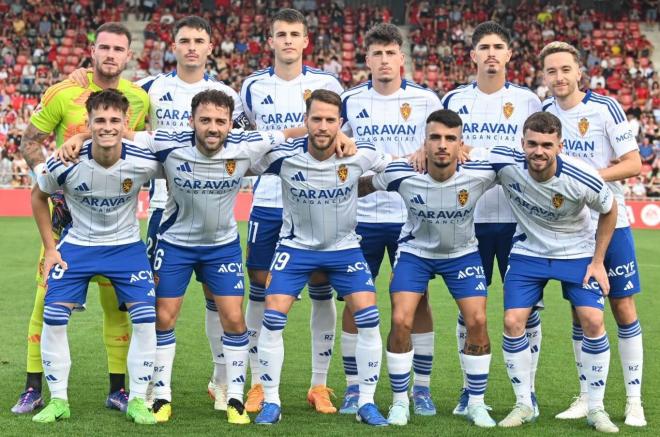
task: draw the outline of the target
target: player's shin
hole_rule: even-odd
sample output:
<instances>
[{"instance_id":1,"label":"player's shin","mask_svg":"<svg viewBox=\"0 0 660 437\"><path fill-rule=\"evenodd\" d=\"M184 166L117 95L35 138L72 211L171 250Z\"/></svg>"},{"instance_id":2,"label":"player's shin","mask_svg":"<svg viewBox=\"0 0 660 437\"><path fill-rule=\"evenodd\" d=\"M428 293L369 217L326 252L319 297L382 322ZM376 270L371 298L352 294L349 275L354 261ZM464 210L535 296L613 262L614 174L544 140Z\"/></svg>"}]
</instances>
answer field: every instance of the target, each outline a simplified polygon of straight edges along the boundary
<instances>
[{"instance_id":1,"label":"player's shin","mask_svg":"<svg viewBox=\"0 0 660 437\"><path fill-rule=\"evenodd\" d=\"M265 297L265 289L263 284L250 283L250 289L249 298L246 309L245 320L247 327L249 339L249 364L251 372L251 385L260 384L259 378L261 373L258 355L258 338L261 330L265 305L264 301Z\"/></svg>"},{"instance_id":2,"label":"player's shin","mask_svg":"<svg viewBox=\"0 0 660 437\"><path fill-rule=\"evenodd\" d=\"M639 321L637 320L627 325L618 325L618 347L623 373L626 390L626 394L629 399L634 398L641 399L641 392L643 368L643 353L642 330Z\"/></svg>"},{"instance_id":3,"label":"player's shin","mask_svg":"<svg viewBox=\"0 0 660 437\"><path fill-rule=\"evenodd\" d=\"M51 398L67 400L67 393L68 379L71 366L71 362L67 331L68 322L72 311L67 307L63 305L53 304L47 304L44 309L44 322L41 341L41 351L45 377L51 394Z\"/></svg>"},{"instance_id":4,"label":"player's shin","mask_svg":"<svg viewBox=\"0 0 660 437\"><path fill-rule=\"evenodd\" d=\"M408 352L398 353L388 351L386 352L388 373L390 378L391 388L393 395L393 404L399 402L406 405L409 404L408 392L413 361L414 350Z\"/></svg>"},{"instance_id":5,"label":"player's shin","mask_svg":"<svg viewBox=\"0 0 660 437\"><path fill-rule=\"evenodd\" d=\"M514 392L516 396L516 403L524 404L533 410L533 406L531 398L531 385L530 380L531 358L531 352L529 348L529 341L524 331L521 336L512 337L503 334L503 342L502 346L505 364L509 378L512 384Z\"/></svg>"},{"instance_id":6,"label":"player's shin","mask_svg":"<svg viewBox=\"0 0 660 437\"><path fill-rule=\"evenodd\" d=\"M588 386L584 373L582 361L582 354L583 332L581 325L577 322L573 321L572 338L573 352L574 354L575 362L578 374L580 389L580 394L586 395Z\"/></svg>"},{"instance_id":7,"label":"player's shin","mask_svg":"<svg viewBox=\"0 0 660 437\"><path fill-rule=\"evenodd\" d=\"M156 330L156 353L155 357L153 378L154 384L154 398L165 400L171 402L171 380L176 348L176 339L174 329L166 330Z\"/></svg>"},{"instance_id":8,"label":"player's shin","mask_svg":"<svg viewBox=\"0 0 660 437\"><path fill-rule=\"evenodd\" d=\"M216 305L213 299L206 298L205 329L211 350L214 366L213 377L213 381L216 386L222 385L227 383L226 378L226 361L223 353L222 340L223 331L222 326Z\"/></svg>"},{"instance_id":9,"label":"player's shin","mask_svg":"<svg viewBox=\"0 0 660 437\"><path fill-rule=\"evenodd\" d=\"M360 393L358 403L358 408L369 403L374 403L374 395L380 372L382 353L382 342L379 329L379 313L377 307L374 305L362 309L354 313L355 323L358 329L356 351L356 360L359 382Z\"/></svg>"},{"instance_id":10,"label":"player's shin","mask_svg":"<svg viewBox=\"0 0 660 437\"><path fill-rule=\"evenodd\" d=\"M461 369L463 377L463 388L467 390L468 384L467 377L463 360L463 356L462 356L465 345L465 341L467 336L467 329L464 322L463 315L459 312L457 320L456 329L456 335L458 354L459 362Z\"/></svg>"},{"instance_id":11,"label":"player's shin","mask_svg":"<svg viewBox=\"0 0 660 437\"><path fill-rule=\"evenodd\" d=\"M327 376L333 351L336 322L336 306L332 294L332 289L329 283L323 285L309 286L309 292L312 304L310 327L312 338L312 370L311 387L322 385L327 385Z\"/></svg>"},{"instance_id":12,"label":"player's shin","mask_svg":"<svg viewBox=\"0 0 660 437\"><path fill-rule=\"evenodd\" d=\"M139 302L131 305L128 310L133 326L132 335L127 360L128 368L130 376L130 390L129 401L135 398L145 399L148 384L153 375L153 368L156 352L156 335L155 324L156 316L154 304L143 303Z\"/></svg>"},{"instance_id":13,"label":"player's shin","mask_svg":"<svg viewBox=\"0 0 660 437\"><path fill-rule=\"evenodd\" d=\"M530 350L532 358L530 380L532 393L535 393L535 379L540 355L542 338L541 319L538 311L532 311L526 323L526 333L530 346Z\"/></svg>"},{"instance_id":14,"label":"player's shin","mask_svg":"<svg viewBox=\"0 0 660 437\"><path fill-rule=\"evenodd\" d=\"M582 363L588 389L588 411L592 411L604 408L603 402L607 378L609 370L610 354L610 348L607 334L603 333L602 335L592 338L584 336L582 346Z\"/></svg>"},{"instance_id":15,"label":"player's shin","mask_svg":"<svg viewBox=\"0 0 660 437\"><path fill-rule=\"evenodd\" d=\"M223 346L227 367L227 399L236 399L242 403L245 383L248 359L248 334L245 330L243 333L233 333L225 332L223 338Z\"/></svg>"},{"instance_id":16,"label":"player's shin","mask_svg":"<svg viewBox=\"0 0 660 437\"><path fill-rule=\"evenodd\" d=\"M284 357L283 330L286 325L287 319L287 315L278 311L272 310L265 310L262 329L259 337L258 344L259 361L261 365L261 372L260 381L264 388L264 398L265 402L280 405L279 390L280 379Z\"/></svg>"}]
</instances>

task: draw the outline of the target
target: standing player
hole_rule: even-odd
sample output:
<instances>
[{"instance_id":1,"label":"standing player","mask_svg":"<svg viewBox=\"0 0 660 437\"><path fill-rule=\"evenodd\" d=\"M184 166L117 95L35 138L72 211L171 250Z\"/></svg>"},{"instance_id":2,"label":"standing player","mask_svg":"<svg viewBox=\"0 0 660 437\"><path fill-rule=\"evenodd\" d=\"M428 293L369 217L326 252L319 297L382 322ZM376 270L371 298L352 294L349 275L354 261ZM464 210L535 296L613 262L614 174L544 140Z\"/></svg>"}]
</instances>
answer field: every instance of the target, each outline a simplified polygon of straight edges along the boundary
<instances>
[{"instance_id":1,"label":"standing player","mask_svg":"<svg viewBox=\"0 0 660 437\"><path fill-rule=\"evenodd\" d=\"M371 142L381 151L397 156L404 156L417 150L423 143L427 116L441 107L440 100L434 92L402 79L401 72L404 62L404 56L401 50L403 39L397 27L390 24L380 24L373 27L364 38L367 51L366 61L373 79L342 94L342 114L345 132L351 132L356 140ZM361 199L358 204L358 233L362 238L360 244L373 276L377 277L386 249L392 265L400 233L407 216L405 204L396 193L377 192ZM412 342L415 353L413 362L414 376L413 398L415 414L432 415L436 412L429 390L434 347L433 323L427 295L424 294L417 308L414 320ZM340 413L355 414L359 394L355 361L355 347L357 339L357 331L348 305L344 308L341 346L347 385Z\"/></svg>"},{"instance_id":2,"label":"standing player","mask_svg":"<svg viewBox=\"0 0 660 437\"><path fill-rule=\"evenodd\" d=\"M555 42L546 46L541 52L540 56L546 83L554 96L544 102L543 109L555 115L561 120L564 134L564 153L582 160L598 170L600 175L614 193L618 208L617 225L604 261L611 284L609 299L612 311L618 326L619 350L627 398L625 410L625 424L632 426L646 426L641 399L643 356L642 333L633 296L641 291L633 238L626 212L621 181L640 173L641 165L638 147L625 115L617 101L590 91L583 92L578 88L581 77L578 51L567 43ZM583 335L577 316L573 308L573 343L580 384L580 395L568 409L555 417L562 419L581 418L588 414L586 382L582 376L584 367L581 358Z\"/></svg>"},{"instance_id":3,"label":"standing player","mask_svg":"<svg viewBox=\"0 0 660 437\"><path fill-rule=\"evenodd\" d=\"M125 27L117 23L107 23L97 28L95 45L91 48L95 68L88 75L88 86L81 87L68 79L51 87L46 91L23 136L21 147L22 154L36 174L41 174L45 165L42 150L42 142L54 131L58 148L69 136L87 130L85 101L92 92L115 87L126 96L130 104L128 112L128 127L133 130L142 130L149 110L148 96L143 90L120 77L132 54L130 50L131 34ZM108 355L108 369L110 376L110 393L106 401L107 407L125 411L127 403L127 395L125 391L126 355L128 351L129 323L125 313L118 311L117 298L110 282L102 278L96 278L99 285L101 304L104 312L103 323L103 335ZM27 381L24 391L11 411L15 413L27 413L42 405L41 393L43 368L41 358L40 343L43 320L44 278L40 267L37 276L37 291L28 333ZM63 228L69 224L70 218L62 197L56 194L51 198L55 207L53 213L53 236L57 240Z\"/></svg>"},{"instance_id":4,"label":"standing player","mask_svg":"<svg viewBox=\"0 0 660 437\"><path fill-rule=\"evenodd\" d=\"M474 230L473 215L476 203L483 193L494 185L495 175L490 166L475 162L458 165L458 159L462 153L461 118L452 110L440 110L432 113L427 120L424 148L426 152L428 173L421 175L403 161L395 161L388 165L384 172L360 178L360 194L372 192L377 189L397 192L405 202L408 213L408 219L402 230L390 288L392 307L392 325L388 339L387 362L394 399L388 418L389 424L406 425L409 419L409 402L407 394L414 353L410 335L416 308L428 287L428 282L438 274L442 276L464 317L468 330L463 358L469 382L469 401L467 418L479 427L493 427L497 424L490 416L484 402L491 358L490 345L486 324L486 302L487 290Z\"/></svg>"},{"instance_id":5,"label":"standing player","mask_svg":"<svg viewBox=\"0 0 660 437\"><path fill-rule=\"evenodd\" d=\"M190 130L189 122L192 98L201 91L214 88L234 98L234 110L232 116L235 127L244 127L248 124L239 96L234 90L210 77L206 73L206 62L213 49L211 40L212 30L207 20L197 16L188 16L178 20L174 27L172 48L177 61L176 69L170 73L147 77L137 82L149 95L150 104L149 120L152 129L159 129L183 131ZM226 410L226 400L227 382L224 378L225 372L225 361L222 350L222 328L212 292L203 284L206 301L205 323L207 336L213 356L214 368L213 376L208 386L209 395L215 399L215 409ZM153 263L153 251L157 241L157 232L167 200L167 187L164 179L154 179L150 192L149 219L147 238L148 253ZM71 75L85 85L84 77L79 73Z\"/></svg>"},{"instance_id":6,"label":"standing player","mask_svg":"<svg viewBox=\"0 0 660 437\"><path fill-rule=\"evenodd\" d=\"M471 59L477 66L477 82L464 85L448 93L443 99L443 106L458 113L463 121L463 141L473 148L490 148L496 145L519 148L522 135L522 125L529 115L541 110L539 98L529 89L520 87L506 81L506 64L511 59L510 36L507 30L495 22L483 22L475 28L472 39ZM487 282L491 286L494 261L496 257L500 276L504 280L512 238L516 228L515 218L500 187L495 187L482 197L475 210L475 229ZM535 403L534 383L541 345L541 318L536 310L531 313L526 329L531 345L533 360L531 371L532 391ZM454 414L463 415L467 412L468 395L467 390L468 382L461 355L465 343L466 329L463 317L459 314L456 330L459 356L464 377L463 388L459 402L454 410ZM535 412L538 417L538 408L535 404Z\"/></svg>"},{"instance_id":7,"label":"standing player","mask_svg":"<svg viewBox=\"0 0 660 437\"><path fill-rule=\"evenodd\" d=\"M368 170L382 171L391 159L368 143L358 143L359 153L349 158L337 159L332 148L341 124L341 100L338 94L325 90L315 90L306 101L305 125L309 133L308 137L278 147L254 166L255 173L278 174L281 180L284 211L280 242L273 258L266 286L266 307L258 343L259 359L262 366L261 381L264 387L265 398L262 410L255 420L256 424L275 424L281 419L279 391L280 379L284 356L283 332L289 311L296 297L314 271L321 271L327 274L332 286L351 308L358 330L356 357L360 390L359 407L356 418L370 425L383 426L388 425L374 403L374 395L380 371L382 348L374 284L368 266L359 247L359 237L356 233L357 185L359 177Z\"/></svg>"},{"instance_id":8,"label":"standing player","mask_svg":"<svg viewBox=\"0 0 660 437\"><path fill-rule=\"evenodd\" d=\"M498 182L504 189L518 223L504 284L504 324L503 349L505 365L516 396L516 403L512 411L498 424L503 427L514 427L536 420L531 395L531 352L525 326L534 305L541 297L548 281L553 279L561 281L563 296L574 306L583 331L582 357L588 388L588 423L601 432L617 432L618 428L612 423L603 406L603 400L609 368L609 343L604 324L604 297L609 291L609 282L603 262L617 219L617 206L612 192L594 169L577 159L562 155L562 127L560 121L552 114L541 112L531 115L523 126L522 152L507 147L495 147L490 151L489 160L497 174ZM589 208L599 213L595 240Z\"/></svg>"},{"instance_id":9,"label":"standing player","mask_svg":"<svg viewBox=\"0 0 660 437\"><path fill-rule=\"evenodd\" d=\"M118 307L128 311L133 327L127 360L130 373L130 395L125 415L137 424L156 424L155 418L145 404L147 384L153 371L156 344L154 283L136 215L138 195L141 187L155 174L159 166L155 156L127 141L122 141L122 133L128 123L129 101L117 90L109 89L91 94L86 103L92 140L83 147L80 162L68 168L51 157L32 192L32 208L45 249L44 274L47 278L41 352L51 397L48 406L32 418L34 422L49 423L70 417L67 389L71 361L67 333L67 326L73 307L85 303L88 283L95 275L102 275L110 280L116 291ZM62 189L72 217L71 226L58 245L52 233L48 202L49 195Z\"/></svg>"},{"instance_id":10,"label":"standing player","mask_svg":"<svg viewBox=\"0 0 660 437\"><path fill-rule=\"evenodd\" d=\"M325 89L340 94L343 90L337 79L332 75L302 65L303 50L308 46L307 26L305 18L300 12L292 9L281 9L272 17L271 32L269 44L274 53L274 65L264 70L257 71L245 80L241 89L241 99L250 122L259 130L281 130L302 125L305 112L305 101L314 90ZM282 224L282 201L281 184L278 177L271 175L260 176L255 185L252 210L250 215L247 256L246 263L250 279L250 291L246 314L250 343L250 361L252 387L249 392L246 407L249 412L259 412L263 398L263 390L260 379L257 343L264 313L265 283ZM312 370L311 387L308 393L308 400L320 413L333 413L337 410L332 404L327 386L327 376L334 343L336 320L336 311L331 288L324 275L313 275L308 287L312 308L310 326L312 337Z\"/></svg>"}]
</instances>

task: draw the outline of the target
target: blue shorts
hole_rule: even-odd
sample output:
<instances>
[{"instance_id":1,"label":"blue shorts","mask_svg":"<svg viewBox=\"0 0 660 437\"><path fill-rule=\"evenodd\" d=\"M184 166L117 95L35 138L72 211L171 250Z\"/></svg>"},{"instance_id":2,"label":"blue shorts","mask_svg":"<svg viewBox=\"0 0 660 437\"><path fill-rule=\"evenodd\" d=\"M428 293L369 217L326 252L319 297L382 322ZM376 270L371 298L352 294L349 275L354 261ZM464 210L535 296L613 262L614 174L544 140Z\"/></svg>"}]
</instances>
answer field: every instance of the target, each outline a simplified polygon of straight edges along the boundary
<instances>
[{"instance_id":1,"label":"blue shorts","mask_svg":"<svg viewBox=\"0 0 660 437\"><path fill-rule=\"evenodd\" d=\"M442 276L452 296L456 300L469 297L482 296L487 296L487 289L484 272L478 252L474 252L460 257L449 259L432 259L420 257L407 252L399 252L394 268L390 288L391 293L406 291L424 294L428 286L428 282L438 274Z\"/></svg>"},{"instance_id":2,"label":"blue shorts","mask_svg":"<svg viewBox=\"0 0 660 437\"><path fill-rule=\"evenodd\" d=\"M587 267L591 261L591 257L574 259L552 259L528 256L516 254L511 254L509 258L509 264L504 283L504 310L516 308L533 308L543 296L543 290L549 280L554 279L561 282L564 299L569 300L573 306L587 306L604 310L604 298L597 282L592 278L587 286L583 286L582 283Z\"/></svg>"},{"instance_id":3,"label":"blue shorts","mask_svg":"<svg viewBox=\"0 0 660 437\"><path fill-rule=\"evenodd\" d=\"M516 223L475 223L475 235L478 241L478 247L486 278L487 285L491 285L494 265L494 259L497 258L499 274L502 280L504 280L508 263L508 259L512 245L512 241L516 228Z\"/></svg>"},{"instance_id":4,"label":"blue shorts","mask_svg":"<svg viewBox=\"0 0 660 437\"><path fill-rule=\"evenodd\" d=\"M373 223L363 222L357 224L356 233L362 237L360 244L362 251L374 278L378 276L381 265L386 249L389 257L390 266L393 266L398 248L398 242L403 224L401 223Z\"/></svg>"},{"instance_id":5,"label":"blue shorts","mask_svg":"<svg viewBox=\"0 0 660 437\"><path fill-rule=\"evenodd\" d=\"M131 244L108 246L83 246L71 244L64 242L58 247L63 260L68 264L68 268L65 272L58 266L52 269L47 278L47 289L45 297L45 304L61 302L66 303L85 304L88 284L94 276L101 275L110 280L115 289L121 310L128 303L144 302L150 304L155 304L154 280L146 253L146 248L143 242L139 241Z\"/></svg>"},{"instance_id":6,"label":"blue shorts","mask_svg":"<svg viewBox=\"0 0 660 437\"><path fill-rule=\"evenodd\" d=\"M254 206L251 212L248 225L248 237L246 263L247 268L255 270L268 270L272 261L282 225L282 208L276 208L262 207Z\"/></svg>"},{"instance_id":7,"label":"blue shorts","mask_svg":"<svg viewBox=\"0 0 660 437\"><path fill-rule=\"evenodd\" d=\"M641 291L640 279L638 270L633 236L630 227L616 228L605 256L604 264L607 271L610 283L610 292L608 296L611 298L621 298L633 295Z\"/></svg>"},{"instance_id":8,"label":"blue shorts","mask_svg":"<svg viewBox=\"0 0 660 437\"><path fill-rule=\"evenodd\" d=\"M146 242L147 248L147 255L153 268L153 256L158 240L157 236L164 209L158 208L153 210L150 217L149 217Z\"/></svg>"},{"instance_id":9,"label":"blue shorts","mask_svg":"<svg viewBox=\"0 0 660 437\"><path fill-rule=\"evenodd\" d=\"M244 296L244 276L240 243L238 238L232 242L225 245L213 246L184 247L175 245L162 240L158 243L154 259L155 263L156 294L157 298L172 298L184 296L194 270L197 280L207 285L215 296Z\"/></svg>"},{"instance_id":10,"label":"blue shorts","mask_svg":"<svg viewBox=\"0 0 660 437\"><path fill-rule=\"evenodd\" d=\"M337 291L338 296L342 297L357 292L375 292L374 283L369 268L360 249L356 248L336 251L317 251L291 248L280 244L274 256L266 285L266 295L281 294L297 296L308 281L310 274L316 271L325 272L333 289Z\"/></svg>"}]
</instances>

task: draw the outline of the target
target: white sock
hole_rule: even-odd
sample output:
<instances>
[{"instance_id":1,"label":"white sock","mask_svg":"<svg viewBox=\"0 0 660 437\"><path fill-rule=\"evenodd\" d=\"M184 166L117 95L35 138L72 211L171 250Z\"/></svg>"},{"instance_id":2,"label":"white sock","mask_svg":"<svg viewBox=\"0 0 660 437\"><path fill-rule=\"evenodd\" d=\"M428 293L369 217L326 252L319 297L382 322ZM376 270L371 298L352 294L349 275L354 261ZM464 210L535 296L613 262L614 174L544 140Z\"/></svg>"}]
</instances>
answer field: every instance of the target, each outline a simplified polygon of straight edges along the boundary
<instances>
[{"instance_id":1,"label":"white sock","mask_svg":"<svg viewBox=\"0 0 660 437\"><path fill-rule=\"evenodd\" d=\"M312 369L311 386L322 385L327 385L327 377L333 350L337 315L335 302L332 295L332 289L330 284L322 286L308 286L309 294L311 298L311 315L310 326L312 341ZM319 299L322 295L330 298L323 299Z\"/></svg>"},{"instance_id":2,"label":"white sock","mask_svg":"<svg viewBox=\"0 0 660 437\"><path fill-rule=\"evenodd\" d=\"M533 408L531 397L531 385L530 381L531 371L531 353L529 349L529 342L525 333L519 337L509 337L503 334L503 344L502 344L504 359L508 375L513 387L517 403L521 403Z\"/></svg>"},{"instance_id":3,"label":"white sock","mask_svg":"<svg viewBox=\"0 0 660 437\"><path fill-rule=\"evenodd\" d=\"M44 322L41 337L41 351L44 374L52 398L68 400L67 390L69 374L71 367L71 362L67 330L68 321L72 311L66 306L55 304L47 304L44 308Z\"/></svg>"},{"instance_id":4,"label":"white sock","mask_svg":"<svg viewBox=\"0 0 660 437\"><path fill-rule=\"evenodd\" d=\"M261 368L258 357L258 339L261 329L263 320L265 305L265 288L256 284L250 284L250 297L247 304L245 318L248 332L249 342L249 363L251 375L251 385L253 386L260 383Z\"/></svg>"},{"instance_id":5,"label":"white sock","mask_svg":"<svg viewBox=\"0 0 660 437\"><path fill-rule=\"evenodd\" d=\"M583 337L582 354L582 358L583 370L587 380L588 388L588 412L600 408L604 408L603 401L608 373L609 369L610 355L609 341L606 332L602 336L595 338Z\"/></svg>"},{"instance_id":6,"label":"white sock","mask_svg":"<svg viewBox=\"0 0 660 437\"><path fill-rule=\"evenodd\" d=\"M643 352L642 331L638 319L629 325L618 325L618 346L621 362L626 390L626 394L628 398L641 398L641 392L643 368Z\"/></svg>"},{"instance_id":7,"label":"white sock","mask_svg":"<svg viewBox=\"0 0 660 437\"><path fill-rule=\"evenodd\" d=\"M357 334L349 333L342 330L341 339L341 348L345 377L347 386L358 385L359 382L357 370L357 365L355 359L355 353L357 341Z\"/></svg>"},{"instance_id":8,"label":"white sock","mask_svg":"<svg viewBox=\"0 0 660 437\"><path fill-rule=\"evenodd\" d=\"M463 316L459 311L456 327L456 336L459 362L461 370L463 377L463 387L465 390L468 386L467 376L462 358L466 339L467 337L467 329L464 323Z\"/></svg>"},{"instance_id":9,"label":"white sock","mask_svg":"<svg viewBox=\"0 0 660 437\"><path fill-rule=\"evenodd\" d=\"M162 331L156 331L156 351L153 376L154 386L153 390L155 399L162 399L172 402L171 391L171 381L173 366L176 350L176 339L174 329Z\"/></svg>"},{"instance_id":10,"label":"white sock","mask_svg":"<svg viewBox=\"0 0 660 437\"><path fill-rule=\"evenodd\" d=\"M425 387L430 387L431 374L433 361L434 349L434 331L425 333L411 334L412 343L413 349L415 352L413 359L414 382L414 386Z\"/></svg>"},{"instance_id":11,"label":"white sock","mask_svg":"<svg viewBox=\"0 0 660 437\"><path fill-rule=\"evenodd\" d=\"M212 359L214 364L213 381L216 385L223 385L227 383L226 378L226 362L223 351L222 344L222 340L223 330L215 302L211 299L206 299L205 326L206 333L212 355Z\"/></svg>"},{"instance_id":12,"label":"white sock","mask_svg":"<svg viewBox=\"0 0 660 437\"><path fill-rule=\"evenodd\" d=\"M258 349L259 359L262 364L261 371L260 381L263 386L265 402L272 403L280 405L279 389L281 374L284 358L284 346L282 334L287 320L287 315L277 311L271 310L265 310L264 315L263 324L258 342Z\"/></svg>"},{"instance_id":13,"label":"white sock","mask_svg":"<svg viewBox=\"0 0 660 437\"><path fill-rule=\"evenodd\" d=\"M532 356L530 380L531 388L531 392L535 393L535 378L537 371L541 348L542 336L541 319L538 311L533 311L528 318L526 326L526 335L527 335L530 347L530 351Z\"/></svg>"},{"instance_id":14,"label":"white sock","mask_svg":"<svg viewBox=\"0 0 660 437\"><path fill-rule=\"evenodd\" d=\"M388 373L389 375L391 385L391 389L393 393L393 402L402 402L408 405L409 403L408 392L413 361L414 350L403 353L397 353L386 351Z\"/></svg>"},{"instance_id":15,"label":"white sock","mask_svg":"<svg viewBox=\"0 0 660 437\"><path fill-rule=\"evenodd\" d=\"M472 355L464 355L463 359L467 374L469 397L468 405L484 404L484 397L487 387L491 358L491 354L478 356Z\"/></svg>"},{"instance_id":16,"label":"white sock","mask_svg":"<svg viewBox=\"0 0 660 437\"><path fill-rule=\"evenodd\" d=\"M355 323L358 329L357 340L355 355L359 381L359 388L360 392L358 402L359 408L368 403L374 403L374 397L377 381L380 375L380 371L382 356L382 342L379 329L379 314L376 306L370 306L354 313Z\"/></svg>"},{"instance_id":17,"label":"white sock","mask_svg":"<svg viewBox=\"0 0 660 437\"><path fill-rule=\"evenodd\" d=\"M227 374L226 378L228 386L227 391L227 400L234 398L242 403L245 383L246 379L247 365L249 359L248 346L248 337L247 330L241 334L232 334L225 332L223 338L223 348L227 364Z\"/></svg>"},{"instance_id":18,"label":"white sock","mask_svg":"<svg viewBox=\"0 0 660 437\"><path fill-rule=\"evenodd\" d=\"M578 374L580 389L580 395L586 395L588 389L588 385L583 370L582 360L581 358L582 354L582 350L583 332L581 325L573 323L572 341L573 349L575 360L575 362Z\"/></svg>"},{"instance_id":19,"label":"white sock","mask_svg":"<svg viewBox=\"0 0 660 437\"><path fill-rule=\"evenodd\" d=\"M156 314L154 304L140 303L136 303L130 307L128 311L132 322L132 333L127 358L127 366L130 377L130 386L129 401L135 398L145 399L149 381L151 381L153 374L153 369L156 353L156 333L155 326Z\"/></svg>"}]
</instances>

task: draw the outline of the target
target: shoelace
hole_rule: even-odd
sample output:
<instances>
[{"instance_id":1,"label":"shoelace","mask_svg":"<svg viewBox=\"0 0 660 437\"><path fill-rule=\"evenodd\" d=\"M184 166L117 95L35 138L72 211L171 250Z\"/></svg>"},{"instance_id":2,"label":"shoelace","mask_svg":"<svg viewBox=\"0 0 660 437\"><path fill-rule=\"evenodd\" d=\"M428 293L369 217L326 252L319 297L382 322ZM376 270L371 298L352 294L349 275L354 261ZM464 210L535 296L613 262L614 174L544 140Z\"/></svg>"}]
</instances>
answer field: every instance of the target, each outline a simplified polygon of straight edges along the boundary
<instances>
[{"instance_id":1,"label":"shoelace","mask_svg":"<svg viewBox=\"0 0 660 437\"><path fill-rule=\"evenodd\" d=\"M23 393L22 393L20 397L20 401L19 401L21 405L25 405L34 401L30 399L31 395L36 395L34 391L27 391Z\"/></svg>"}]
</instances>

